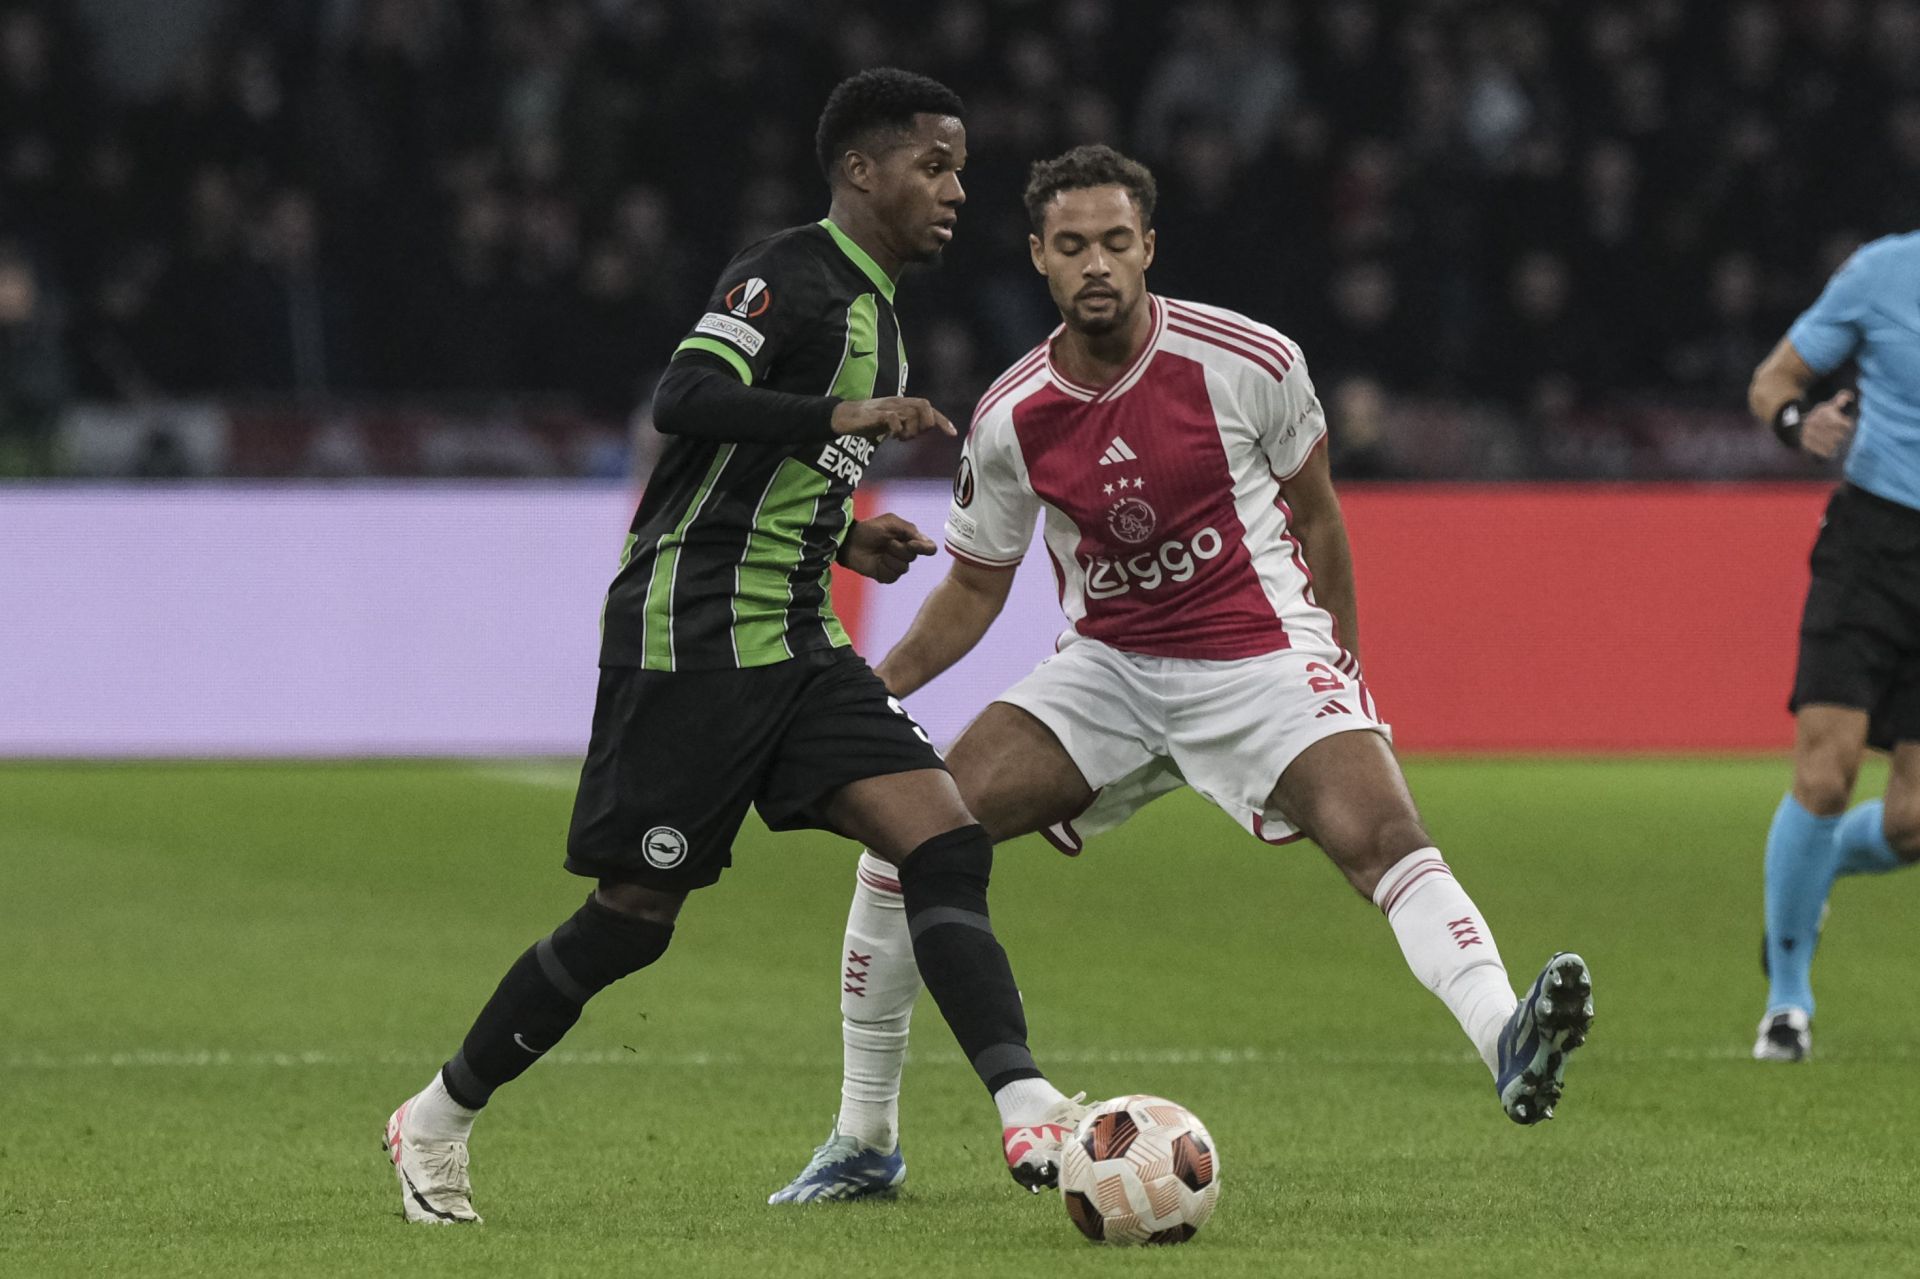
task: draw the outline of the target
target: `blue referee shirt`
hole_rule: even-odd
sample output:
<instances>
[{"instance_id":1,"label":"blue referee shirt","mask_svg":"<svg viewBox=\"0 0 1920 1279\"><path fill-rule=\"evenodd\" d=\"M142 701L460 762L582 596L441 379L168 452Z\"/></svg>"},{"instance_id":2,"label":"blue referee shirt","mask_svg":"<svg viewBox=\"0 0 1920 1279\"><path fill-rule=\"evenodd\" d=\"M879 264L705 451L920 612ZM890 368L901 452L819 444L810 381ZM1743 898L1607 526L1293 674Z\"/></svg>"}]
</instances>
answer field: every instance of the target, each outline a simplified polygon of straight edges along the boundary
<instances>
[{"instance_id":1,"label":"blue referee shirt","mask_svg":"<svg viewBox=\"0 0 1920 1279\"><path fill-rule=\"evenodd\" d=\"M1825 375L1855 355L1859 359L1859 417L1843 473L1850 482L1878 496L1920 510L1920 232L1884 237L1862 247L1835 273L1816 302L1796 320L1786 336L1811 369Z\"/></svg>"}]
</instances>

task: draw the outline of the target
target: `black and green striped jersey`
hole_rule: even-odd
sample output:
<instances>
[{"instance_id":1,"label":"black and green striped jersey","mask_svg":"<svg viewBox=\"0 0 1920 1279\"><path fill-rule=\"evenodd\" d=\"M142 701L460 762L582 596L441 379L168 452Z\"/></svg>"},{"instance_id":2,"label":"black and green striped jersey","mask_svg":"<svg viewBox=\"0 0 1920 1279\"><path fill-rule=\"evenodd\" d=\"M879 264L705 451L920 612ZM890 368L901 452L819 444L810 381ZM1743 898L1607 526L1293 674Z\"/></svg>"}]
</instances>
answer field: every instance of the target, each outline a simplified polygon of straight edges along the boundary
<instances>
[{"instance_id":1,"label":"black and green striped jersey","mask_svg":"<svg viewBox=\"0 0 1920 1279\"><path fill-rule=\"evenodd\" d=\"M606 603L600 664L671 670L764 666L806 652L850 643L832 608L829 574L841 540L851 523L852 493L874 455L875 440L827 435L804 443L752 443L670 436L639 507ZM729 264L701 319L674 354L723 361L744 383L777 391L854 400L905 393L907 362L893 306L893 282L864 251L828 220L778 233L745 249Z\"/></svg>"}]
</instances>

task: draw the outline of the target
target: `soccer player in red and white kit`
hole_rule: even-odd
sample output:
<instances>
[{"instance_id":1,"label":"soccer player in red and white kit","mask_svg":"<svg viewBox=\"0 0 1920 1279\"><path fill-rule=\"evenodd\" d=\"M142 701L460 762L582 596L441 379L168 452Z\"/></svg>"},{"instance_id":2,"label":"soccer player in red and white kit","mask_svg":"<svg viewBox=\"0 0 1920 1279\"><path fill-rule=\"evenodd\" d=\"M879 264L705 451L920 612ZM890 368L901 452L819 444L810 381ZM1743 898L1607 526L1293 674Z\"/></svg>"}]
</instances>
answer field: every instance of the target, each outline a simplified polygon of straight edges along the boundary
<instances>
[{"instance_id":1,"label":"soccer player in red and white kit","mask_svg":"<svg viewBox=\"0 0 1920 1279\"><path fill-rule=\"evenodd\" d=\"M1097 145L1034 165L1027 191L1031 256L1060 311L1062 326L993 384L978 405L957 477L945 539L956 562L877 672L897 697L907 696L965 656L1000 612L1038 516L1070 629L1057 653L987 707L946 756L967 805L996 841L1040 831L1066 852L1181 784L1193 787L1269 844L1310 837L1385 915L1414 974L1447 1004L1488 1066L1505 1112L1522 1125L1552 1117L1567 1054L1583 1042L1592 1018L1590 978L1579 955L1557 953L1517 1000L1487 924L1424 829L1359 666L1351 558L1324 446L1326 423L1298 347L1275 330L1227 310L1150 295L1143 278L1154 257L1154 181L1145 167ZM898 1144L897 1097L918 976L894 867L862 856L843 963L844 1099L832 1135L774 1203L850 1199L891 1192L906 1175ZM1007 1142L1060 1140L1061 1133L1014 1130Z\"/></svg>"}]
</instances>

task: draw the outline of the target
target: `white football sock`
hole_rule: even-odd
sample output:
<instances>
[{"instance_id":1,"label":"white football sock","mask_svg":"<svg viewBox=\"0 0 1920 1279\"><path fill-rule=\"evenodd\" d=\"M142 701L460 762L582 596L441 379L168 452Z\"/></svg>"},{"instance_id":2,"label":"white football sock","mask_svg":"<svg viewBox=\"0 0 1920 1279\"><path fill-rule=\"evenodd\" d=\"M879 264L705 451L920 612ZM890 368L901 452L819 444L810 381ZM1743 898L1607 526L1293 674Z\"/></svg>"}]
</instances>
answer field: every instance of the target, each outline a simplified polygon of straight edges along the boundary
<instances>
[{"instance_id":1,"label":"white football sock","mask_svg":"<svg viewBox=\"0 0 1920 1279\"><path fill-rule=\"evenodd\" d=\"M1491 1071L1497 1072L1499 1036L1518 1001L1509 981L1493 937L1476 906L1457 882L1436 848L1429 847L1412 852L1389 869L1378 882L1373 899L1387 917L1411 970L1453 1013Z\"/></svg>"},{"instance_id":2,"label":"white football sock","mask_svg":"<svg viewBox=\"0 0 1920 1279\"><path fill-rule=\"evenodd\" d=\"M841 967L843 1062L842 1104L836 1124L838 1131L884 1153L892 1152L898 1144L898 1101L912 1013L921 985L895 866L863 851L858 868L856 889L848 918Z\"/></svg>"},{"instance_id":3,"label":"white football sock","mask_svg":"<svg viewBox=\"0 0 1920 1279\"><path fill-rule=\"evenodd\" d=\"M993 1100L1000 1113L1003 1126L1008 1128L1032 1125L1049 1121L1060 1103L1065 1100L1064 1095L1045 1078L1028 1078L1007 1084L993 1094Z\"/></svg>"},{"instance_id":4,"label":"white football sock","mask_svg":"<svg viewBox=\"0 0 1920 1279\"><path fill-rule=\"evenodd\" d=\"M430 1084L413 1098L409 1105L405 1122L410 1137L416 1140L439 1142L446 1141L467 1142L475 1118L479 1112L462 1106L450 1096L445 1087L440 1073L436 1072Z\"/></svg>"}]
</instances>

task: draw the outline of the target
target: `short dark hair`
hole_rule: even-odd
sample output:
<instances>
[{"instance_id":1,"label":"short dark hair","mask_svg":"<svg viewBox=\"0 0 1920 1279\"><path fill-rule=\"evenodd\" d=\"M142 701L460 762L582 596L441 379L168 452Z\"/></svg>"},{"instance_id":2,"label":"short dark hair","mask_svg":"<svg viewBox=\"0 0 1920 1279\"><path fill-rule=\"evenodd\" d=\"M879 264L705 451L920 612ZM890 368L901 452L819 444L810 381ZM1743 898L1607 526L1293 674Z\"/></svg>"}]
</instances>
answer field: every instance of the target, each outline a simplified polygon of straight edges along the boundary
<instances>
[{"instance_id":1,"label":"short dark hair","mask_svg":"<svg viewBox=\"0 0 1920 1279\"><path fill-rule=\"evenodd\" d=\"M830 94L817 125L815 143L817 160L830 184L837 179L840 158L846 151L879 130L910 131L915 116L923 113L964 119L964 104L957 94L933 79L897 68L885 67L862 71L842 81Z\"/></svg>"},{"instance_id":2,"label":"short dark hair","mask_svg":"<svg viewBox=\"0 0 1920 1279\"><path fill-rule=\"evenodd\" d=\"M1056 194L1066 191L1116 185L1127 190L1140 213L1143 229L1151 229L1158 191L1153 174L1142 164L1103 144L1080 145L1053 159L1033 162L1023 199L1035 234L1042 234L1046 207Z\"/></svg>"}]
</instances>

